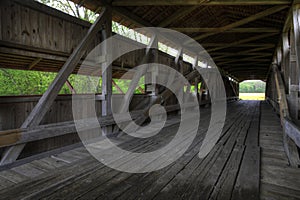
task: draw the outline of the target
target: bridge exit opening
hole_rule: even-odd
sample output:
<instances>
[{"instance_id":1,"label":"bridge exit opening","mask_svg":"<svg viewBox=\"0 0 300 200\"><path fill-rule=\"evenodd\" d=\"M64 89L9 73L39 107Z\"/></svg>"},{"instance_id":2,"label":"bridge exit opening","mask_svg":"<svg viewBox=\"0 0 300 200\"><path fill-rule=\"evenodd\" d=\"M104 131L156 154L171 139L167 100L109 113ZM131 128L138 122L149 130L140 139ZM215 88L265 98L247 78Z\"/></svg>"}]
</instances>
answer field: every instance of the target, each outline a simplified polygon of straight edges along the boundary
<instances>
[{"instance_id":1,"label":"bridge exit opening","mask_svg":"<svg viewBox=\"0 0 300 200\"><path fill-rule=\"evenodd\" d=\"M243 100L265 100L266 83L262 81L258 80L249 80L240 83L239 92L239 98Z\"/></svg>"}]
</instances>

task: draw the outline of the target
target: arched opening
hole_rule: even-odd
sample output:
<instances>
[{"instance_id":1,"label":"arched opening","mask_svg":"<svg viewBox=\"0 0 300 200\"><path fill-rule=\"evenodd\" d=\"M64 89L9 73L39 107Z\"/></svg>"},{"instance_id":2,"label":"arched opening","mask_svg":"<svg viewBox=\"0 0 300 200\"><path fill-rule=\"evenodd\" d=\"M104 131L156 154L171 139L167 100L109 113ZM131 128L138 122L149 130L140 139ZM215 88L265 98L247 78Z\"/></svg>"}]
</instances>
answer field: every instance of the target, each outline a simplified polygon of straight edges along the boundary
<instances>
[{"instance_id":1,"label":"arched opening","mask_svg":"<svg viewBox=\"0 0 300 200\"><path fill-rule=\"evenodd\" d=\"M266 83L260 80L248 80L240 83L239 92L239 98L243 100L265 100Z\"/></svg>"}]
</instances>

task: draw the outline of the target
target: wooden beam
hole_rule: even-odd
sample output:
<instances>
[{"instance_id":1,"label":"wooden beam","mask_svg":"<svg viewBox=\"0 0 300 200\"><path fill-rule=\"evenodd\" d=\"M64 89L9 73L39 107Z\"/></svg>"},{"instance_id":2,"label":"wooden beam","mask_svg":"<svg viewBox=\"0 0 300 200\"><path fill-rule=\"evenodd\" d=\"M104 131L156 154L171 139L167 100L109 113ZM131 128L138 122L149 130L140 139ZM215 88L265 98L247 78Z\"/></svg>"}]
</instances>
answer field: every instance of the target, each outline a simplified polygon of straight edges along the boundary
<instances>
[{"instance_id":1,"label":"wooden beam","mask_svg":"<svg viewBox=\"0 0 300 200\"><path fill-rule=\"evenodd\" d=\"M291 22L293 14L293 10L292 12L293 7L291 7L288 12L286 16L286 18L282 32L284 34L286 34L289 30L292 24ZM273 70L272 67L272 63L269 68L269 72L267 74L265 78L265 80L267 80ZM278 47L282 45L281 42L281 40L279 40L277 46ZM276 55L275 53L277 52L274 52L274 58ZM295 3L296 1L294 0L293 2Z\"/></svg>"},{"instance_id":2,"label":"wooden beam","mask_svg":"<svg viewBox=\"0 0 300 200\"><path fill-rule=\"evenodd\" d=\"M232 21L236 21L241 19L241 17L246 17L252 14L252 12L248 9L234 10L234 8L232 8L227 11L228 15L228 19ZM261 25L270 24L276 23L281 24L284 22L282 21L284 20L271 17L266 17L263 19L264 23L260 23ZM259 22L258 23L259 25Z\"/></svg>"},{"instance_id":3,"label":"wooden beam","mask_svg":"<svg viewBox=\"0 0 300 200\"><path fill-rule=\"evenodd\" d=\"M287 100L286 97L284 85L282 78L278 69L277 65L273 65L273 69L275 82L278 96L279 100L281 123L284 129L283 137L284 147L286 153L289 160L291 166L295 167L299 168L298 167L300 163L298 150L295 144L292 139L288 136L287 131L285 128L285 119L289 119L290 117Z\"/></svg>"},{"instance_id":4,"label":"wooden beam","mask_svg":"<svg viewBox=\"0 0 300 200\"><path fill-rule=\"evenodd\" d=\"M227 59L222 62L218 62L217 61L218 65L222 65L230 63L243 62L251 61L258 62L262 62L266 61L267 62L272 60L270 59L260 59L262 58L269 57L265 55L258 55L260 56L249 57L241 59L237 59L231 58L233 59Z\"/></svg>"},{"instance_id":5,"label":"wooden beam","mask_svg":"<svg viewBox=\"0 0 300 200\"><path fill-rule=\"evenodd\" d=\"M219 65L226 65L224 64L228 65L236 63L244 62L253 63L251 64L255 63L259 64L260 63L268 63L272 60L270 59L259 58L259 56L257 56L257 58L254 57L250 58L252 57L241 59L233 59L229 60L229 59L226 61L214 61Z\"/></svg>"},{"instance_id":6,"label":"wooden beam","mask_svg":"<svg viewBox=\"0 0 300 200\"><path fill-rule=\"evenodd\" d=\"M124 103L121 107L120 109L120 113L124 113L129 106L129 103L131 98L134 93L134 92L138 85L140 79L146 72L147 68L148 67L144 66L143 67L136 71L130 83L128 90L125 95L124 98ZM157 36L155 35L153 35L149 44L147 47L146 52L143 58L142 57L141 65L142 65L148 62L149 56L151 52L152 47L156 45L157 41Z\"/></svg>"},{"instance_id":7,"label":"wooden beam","mask_svg":"<svg viewBox=\"0 0 300 200\"><path fill-rule=\"evenodd\" d=\"M296 56L296 60L298 71L300 70L300 4L297 4L293 6L293 23L294 39L293 37L294 43L294 47ZM298 79L300 78L298 74ZM299 82L300 84L300 81Z\"/></svg>"},{"instance_id":8,"label":"wooden beam","mask_svg":"<svg viewBox=\"0 0 300 200\"><path fill-rule=\"evenodd\" d=\"M240 52L243 53L248 53L257 52L258 53L260 51L267 50L275 47L275 45L271 46L265 46L258 48L251 49L246 51Z\"/></svg>"},{"instance_id":9,"label":"wooden beam","mask_svg":"<svg viewBox=\"0 0 300 200\"><path fill-rule=\"evenodd\" d=\"M140 85L137 89L143 94L145 93L145 91Z\"/></svg>"},{"instance_id":10,"label":"wooden beam","mask_svg":"<svg viewBox=\"0 0 300 200\"><path fill-rule=\"evenodd\" d=\"M39 101L27 118L22 125L21 128L34 127L40 123L54 101L62 87L65 83L70 75L74 70L77 65L84 54L86 49L90 43L94 38L98 32L100 30L104 20L103 15L104 17L106 13L106 9L103 10L95 22L90 28L88 32L77 47L73 52L59 72L54 80L47 90L40 99ZM19 145L6 149L1 158L0 165L2 165L14 162L18 157L23 149L25 145Z\"/></svg>"},{"instance_id":11,"label":"wooden beam","mask_svg":"<svg viewBox=\"0 0 300 200\"><path fill-rule=\"evenodd\" d=\"M77 24L84 27L89 27L90 25L91 24L87 21L83 20L78 20L77 18L65 13L66 12L62 12L57 9L49 9L49 6L46 5L38 2L37 1L27 0L12 0L15 2L23 6L30 8L34 10L37 10L46 15L53 16L57 18L65 20L69 22Z\"/></svg>"},{"instance_id":12,"label":"wooden beam","mask_svg":"<svg viewBox=\"0 0 300 200\"><path fill-rule=\"evenodd\" d=\"M108 116L112 114L111 100L112 96L112 64L105 61L104 63L101 63L102 75L102 85L101 90L102 88L102 95L106 98L101 102L102 106L102 116ZM107 10L105 17L104 26L104 28L101 35L102 37L102 41L107 41L112 35L112 12L111 8L106 8ZM102 49L102 55L112 55L111 48L110 44L103 43ZM104 126L106 127L102 127L102 134L105 135L110 135L112 132L112 126Z\"/></svg>"},{"instance_id":13,"label":"wooden beam","mask_svg":"<svg viewBox=\"0 0 300 200\"><path fill-rule=\"evenodd\" d=\"M251 65L251 63L247 65L246 64L242 65L230 65L222 67L222 69L226 70L233 69L255 69L253 70L262 69L268 69L268 65L264 64L262 65L256 64L258 65ZM251 66L251 68L249 68L247 67Z\"/></svg>"},{"instance_id":14,"label":"wooden beam","mask_svg":"<svg viewBox=\"0 0 300 200\"><path fill-rule=\"evenodd\" d=\"M113 11L115 12L119 15L125 19L126 19L133 22L134 23L138 26L145 27L155 27L155 25L154 25L140 17L131 12L125 8L119 7L113 7ZM163 32L160 32L160 36L168 40L169 39L174 39L171 41L175 41L177 40L176 38L172 38L172 36L170 35L165 36ZM193 52L189 46L181 45L188 51Z\"/></svg>"},{"instance_id":15,"label":"wooden beam","mask_svg":"<svg viewBox=\"0 0 300 200\"><path fill-rule=\"evenodd\" d=\"M173 92L169 90L165 90L160 94L160 98L156 98L155 101L151 102L151 105L144 109L143 113L138 119L131 123L127 125L125 129L129 130L134 131L135 124L142 124L149 116L149 111L153 105L157 104L161 104L161 100L163 99L165 101L173 95ZM199 77L199 74L197 70L194 70L184 77L186 78L186 80L190 81L196 78L197 77ZM173 84L174 89L177 90L182 89L182 87L181 83L175 80L172 84Z\"/></svg>"},{"instance_id":16,"label":"wooden beam","mask_svg":"<svg viewBox=\"0 0 300 200\"><path fill-rule=\"evenodd\" d=\"M272 57L273 54L271 53L264 53L258 52L256 53L225 53L221 56L213 57L214 60L219 60L225 58L231 57L246 56L256 56L263 55L267 57L268 56Z\"/></svg>"},{"instance_id":17,"label":"wooden beam","mask_svg":"<svg viewBox=\"0 0 300 200\"><path fill-rule=\"evenodd\" d=\"M284 123L284 127L285 131L290 138L294 141L299 148L300 148L300 131L299 127L298 127L291 121L287 119L285 119Z\"/></svg>"},{"instance_id":18,"label":"wooden beam","mask_svg":"<svg viewBox=\"0 0 300 200\"><path fill-rule=\"evenodd\" d=\"M77 132L76 127L74 121L68 121L66 122L62 122L44 125L40 125L33 128L24 128L8 130L4 131L0 131L0 148L15 145L23 144L29 142L51 138ZM100 126L110 126L116 123L113 116L112 115L108 116L100 117L96 120L92 120L86 119L79 120L75 123L85 124L85 128L82 130L91 130L96 128ZM131 114L132 119L138 119L145 110L133 110ZM172 105L164 107L167 112L171 112L176 111L180 109L180 105ZM127 115L123 117L120 115L121 121L127 122L128 120ZM97 121L97 123L93 122Z\"/></svg>"},{"instance_id":19,"label":"wooden beam","mask_svg":"<svg viewBox=\"0 0 300 200\"><path fill-rule=\"evenodd\" d=\"M116 82L112 79L112 83L116 88L119 92L121 94L125 94L122 89L118 86Z\"/></svg>"},{"instance_id":20,"label":"wooden beam","mask_svg":"<svg viewBox=\"0 0 300 200\"><path fill-rule=\"evenodd\" d=\"M193 38L196 40L200 40L210 36L218 34L229 30L246 24L248 23L259 19L270 15L278 12L288 7L286 6L277 6L270 8L261 12L257 13L254 15L248 17L241 20L225 26L220 28L219 29L218 31L201 35Z\"/></svg>"},{"instance_id":21,"label":"wooden beam","mask_svg":"<svg viewBox=\"0 0 300 200\"><path fill-rule=\"evenodd\" d=\"M198 8L200 7L197 6L191 6L193 7L178 9L178 11L177 11L167 18L159 23L158 26L161 27L166 27L173 22L182 18L188 14L192 12ZM207 0L200 0L200 3L205 1Z\"/></svg>"},{"instance_id":22,"label":"wooden beam","mask_svg":"<svg viewBox=\"0 0 300 200\"><path fill-rule=\"evenodd\" d=\"M176 6L197 5L233 5L237 6L246 5L290 5L292 1L290 0L212 0L202 3L202 1L196 0L171 0L173 1L167 0L150 0L152 1L144 0L114 0L112 4L114 6L173 6L178 5Z\"/></svg>"},{"instance_id":23,"label":"wooden beam","mask_svg":"<svg viewBox=\"0 0 300 200\"><path fill-rule=\"evenodd\" d=\"M38 64L42 59L43 58L39 58L35 59L28 67L28 70L30 70Z\"/></svg>"},{"instance_id":24,"label":"wooden beam","mask_svg":"<svg viewBox=\"0 0 300 200\"><path fill-rule=\"evenodd\" d=\"M229 71L227 72L232 73L241 72L248 73L248 72L252 74L250 75L257 74L265 74L268 70L268 68L263 68L265 69L261 68L262 69L256 68L257 69L253 68L255 69L240 68L232 68L227 70Z\"/></svg>"},{"instance_id":25,"label":"wooden beam","mask_svg":"<svg viewBox=\"0 0 300 200\"><path fill-rule=\"evenodd\" d=\"M115 12L121 17L130 21L134 22L137 26L144 27L144 26L149 27L154 27L154 25L153 25L149 22L138 16L124 8L120 7L113 7L113 12Z\"/></svg>"},{"instance_id":26,"label":"wooden beam","mask_svg":"<svg viewBox=\"0 0 300 200\"><path fill-rule=\"evenodd\" d=\"M207 50L210 52L216 51L232 47L245 43L251 42L261 39L265 39L263 38L274 36L278 34L274 33L266 33L268 34L263 34L248 38L237 41L220 47L217 47L213 49Z\"/></svg>"},{"instance_id":27,"label":"wooden beam","mask_svg":"<svg viewBox=\"0 0 300 200\"><path fill-rule=\"evenodd\" d=\"M67 87L68 87L72 94L76 94L76 91L68 79L66 82Z\"/></svg>"},{"instance_id":28,"label":"wooden beam","mask_svg":"<svg viewBox=\"0 0 300 200\"><path fill-rule=\"evenodd\" d=\"M277 45L273 44L267 43L241 43L243 44L238 44L233 47L236 47L240 48L249 47L264 48L266 48L261 50L265 50L267 48L273 48ZM228 45L232 43L201 43L202 46L207 48L208 47L218 47Z\"/></svg>"},{"instance_id":29,"label":"wooden beam","mask_svg":"<svg viewBox=\"0 0 300 200\"><path fill-rule=\"evenodd\" d=\"M158 71L158 67L156 65L152 70L148 71L150 70L146 69L145 77L144 81L149 84L144 84L146 93L155 96L157 96L159 91L159 87L157 84L153 84L157 82ZM152 48L148 58L148 62L151 63L158 63L158 52L159 54L158 47L158 38L156 37L151 47Z\"/></svg>"},{"instance_id":30,"label":"wooden beam","mask_svg":"<svg viewBox=\"0 0 300 200\"><path fill-rule=\"evenodd\" d=\"M182 50L184 49L180 48L179 47L177 54L175 58L175 69L179 71L180 69L179 63L182 59ZM170 74L168 81L167 86L172 84L175 78L176 78L176 74L174 70L172 74ZM139 108L145 105L148 100L143 100L145 101L142 101L135 107ZM139 89L140 87L138 88L141 92L143 91L144 94L146 92L144 91Z\"/></svg>"},{"instance_id":31,"label":"wooden beam","mask_svg":"<svg viewBox=\"0 0 300 200\"><path fill-rule=\"evenodd\" d=\"M290 53L286 52L285 57L290 56L287 58L289 62L288 64L288 68L283 69L284 65L284 64L281 63L281 70L287 72L288 79L286 80L288 84L289 91L289 102L288 100L290 111L290 116L292 120L298 121L299 105L299 95L298 97L299 89L299 66L297 65L296 46L296 37L294 36L295 32L293 30L295 29L291 28L293 29L290 31L290 35L289 39L287 33L283 35L287 38L283 38L283 41L288 42L288 39L290 42L290 44L286 50L290 51L288 52ZM288 43L287 44L284 45L288 45Z\"/></svg>"},{"instance_id":32,"label":"wooden beam","mask_svg":"<svg viewBox=\"0 0 300 200\"><path fill-rule=\"evenodd\" d=\"M282 31L279 29L269 27L271 28L235 28L228 30L227 30L223 32L230 33L279 33ZM204 32L205 33L217 33L222 31L221 28L191 28L181 27L183 28L177 27L170 27L170 29L181 32L188 33Z\"/></svg>"}]
</instances>

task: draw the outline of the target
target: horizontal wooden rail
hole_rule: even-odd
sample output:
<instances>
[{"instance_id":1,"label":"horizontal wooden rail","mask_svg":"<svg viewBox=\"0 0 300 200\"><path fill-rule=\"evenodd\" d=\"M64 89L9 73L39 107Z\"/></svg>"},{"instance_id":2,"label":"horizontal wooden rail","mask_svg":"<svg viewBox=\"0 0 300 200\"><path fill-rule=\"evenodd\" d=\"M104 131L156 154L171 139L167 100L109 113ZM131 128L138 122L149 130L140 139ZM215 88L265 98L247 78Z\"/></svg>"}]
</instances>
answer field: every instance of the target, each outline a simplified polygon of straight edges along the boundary
<instances>
[{"instance_id":1,"label":"horizontal wooden rail","mask_svg":"<svg viewBox=\"0 0 300 200\"><path fill-rule=\"evenodd\" d=\"M287 119L285 119L284 122L284 128L287 135L294 141L296 145L300 148L300 131L299 127L294 124L291 120Z\"/></svg>"},{"instance_id":2,"label":"horizontal wooden rail","mask_svg":"<svg viewBox=\"0 0 300 200\"><path fill-rule=\"evenodd\" d=\"M63 122L44 125L40 125L36 127L32 128L25 128L2 131L0 131L0 147L4 147L11 146L19 144L23 144L29 142L51 138L77 132L76 127L74 121L66 121L68 122ZM112 115L108 116L97 118L101 126L105 126L114 125L115 123L114 119ZM78 120L77 123L84 124L84 130L91 130L99 127L99 124L95 124L91 123L89 119ZM180 109L180 104L165 106L166 112L171 112L176 111ZM133 120L141 116L144 110L139 110L131 112L131 116ZM203 101L199 104L202 105L209 104L211 101ZM183 107L186 108L192 106L188 104ZM128 119L124 119L123 122L128 122ZM119 117L123 117L120 114ZM95 120L90 120L93 121Z\"/></svg>"},{"instance_id":3,"label":"horizontal wooden rail","mask_svg":"<svg viewBox=\"0 0 300 200\"><path fill-rule=\"evenodd\" d=\"M292 134L297 134L297 131L296 131L292 133L291 130L295 130L297 129L292 129L292 127L297 127L293 125L290 119L290 115L286 96L284 83L277 65L275 63L273 66L273 70L275 82L276 87L279 100L279 110L281 122L281 124L283 128L283 138L284 148L288 158L291 166L293 167L297 167L300 163L299 155L296 142L293 138L299 138ZM287 124L286 121L290 121ZM294 136L292 138L290 135Z\"/></svg>"}]
</instances>

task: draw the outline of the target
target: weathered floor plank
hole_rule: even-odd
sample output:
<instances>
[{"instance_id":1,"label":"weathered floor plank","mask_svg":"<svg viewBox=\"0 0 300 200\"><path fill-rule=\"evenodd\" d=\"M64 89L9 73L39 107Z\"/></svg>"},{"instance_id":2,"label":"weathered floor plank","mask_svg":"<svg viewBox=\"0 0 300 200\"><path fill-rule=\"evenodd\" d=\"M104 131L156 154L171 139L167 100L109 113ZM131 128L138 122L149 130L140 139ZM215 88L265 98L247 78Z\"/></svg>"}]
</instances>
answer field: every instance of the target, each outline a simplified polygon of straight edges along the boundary
<instances>
[{"instance_id":1,"label":"weathered floor plank","mask_svg":"<svg viewBox=\"0 0 300 200\"><path fill-rule=\"evenodd\" d=\"M0 199L109 199L223 199L298 199L300 192L300 169L293 169L288 166L288 162L282 147L282 132L278 118L268 104L254 101L242 101L229 104L225 127L218 142L205 159L198 158L198 152L208 126L210 118L208 107L202 110L198 135L184 155L175 162L160 170L154 172L134 174L121 172L110 168L93 159L83 147L28 163L0 173ZM143 152L152 151L169 143L171 134L178 129L178 119L174 118L168 122L168 126L160 137L154 137L148 140L137 140L130 137L112 139L121 147L128 150ZM130 159L120 158L117 162L122 165L127 165Z\"/></svg>"},{"instance_id":2,"label":"weathered floor plank","mask_svg":"<svg viewBox=\"0 0 300 200\"><path fill-rule=\"evenodd\" d=\"M260 199L264 200L268 200L270 199L274 200L295 199L300 199L300 169L291 168L288 161L287 157L284 151L283 144L283 135L282 130L279 119L273 111L269 105L264 102L263 101L261 109L260 139L260 144L262 152L261 155L261 172Z\"/></svg>"}]
</instances>

